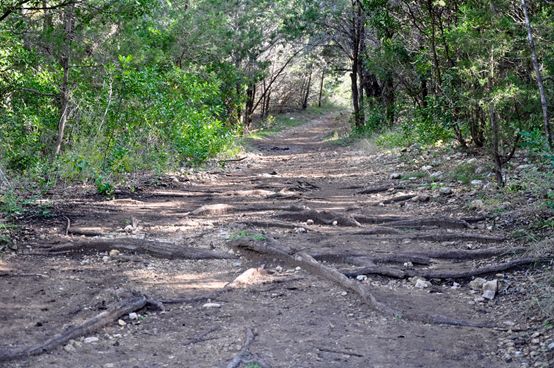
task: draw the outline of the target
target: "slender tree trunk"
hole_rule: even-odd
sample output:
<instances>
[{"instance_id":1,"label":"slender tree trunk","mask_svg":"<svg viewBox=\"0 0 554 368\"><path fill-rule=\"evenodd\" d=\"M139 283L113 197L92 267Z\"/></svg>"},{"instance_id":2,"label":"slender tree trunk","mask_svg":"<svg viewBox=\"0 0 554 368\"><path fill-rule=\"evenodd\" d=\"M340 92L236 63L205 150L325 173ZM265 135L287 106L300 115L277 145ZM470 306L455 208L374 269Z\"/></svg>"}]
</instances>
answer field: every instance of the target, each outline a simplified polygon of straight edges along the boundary
<instances>
[{"instance_id":1,"label":"slender tree trunk","mask_svg":"<svg viewBox=\"0 0 554 368\"><path fill-rule=\"evenodd\" d=\"M436 82L439 87L442 83L442 78L439 60L437 51L436 46L436 33L435 16L433 8L433 0L427 0L427 6L430 18L431 18L431 49L432 53L433 61L435 68L436 78L437 78Z\"/></svg>"},{"instance_id":2,"label":"slender tree trunk","mask_svg":"<svg viewBox=\"0 0 554 368\"><path fill-rule=\"evenodd\" d=\"M63 72L63 78L60 90L60 107L61 115L59 120L57 138L54 150L54 156L56 156L60 153L64 137L64 133L68 118L70 101L69 100L70 95L69 86L69 81L71 45L73 39L74 25L75 20L74 17L74 4L70 4L64 11L64 49L60 61Z\"/></svg>"},{"instance_id":3,"label":"slender tree trunk","mask_svg":"<svg viewBox=\"0 0 554 368\"><path fill-rule=\"evenodd\" d=\"M303 97L302 106L302 110L306 110L308 106L308 102L310 94L311 88L312 70L311 66L310 69L308 77L305 92Z\"/></svg>"},{"instance_id":4,"label":"slender tree trunk","mask_svg":"<svg viewBox=\"0 0 554 368\"><path fill-rule=\"evenodd\" d=\"M322 100L324 87L325 69L326 68L322 68L321 75L320 85L319 92L318 103L318 107L321 107L322 105Z\"/></svg>"},{"instance_id":5,"label":"slender tree trunk","mask_svg":"<svg viewBox=\"0 0 554 368\"><path fill-rule=\"evenodd\" d=\"M501 155L499 149L499 128L496 119L494 107L491 101L489 108L490 121L492 134L492 143L493 157L495 166L494 170L498 186L502 188L505 184L502 171L502 160Z\"/></svg>"},{"instance_id":6,"label":"slender tree trunk","mask_svg":"<svg viewBox=\"0 0 554 368\"><path fill-rule=\"evenodd\" d=\"M245 107L243 115L243 123L245 127L249 127L252 121L252 115L254 111L254 105L256 90L256 86L254 83L250 83L248 86L246 93L246 97Z\"/></svg>"},{"instance_id":7,"label":"slender tree trunk","mask_svg":"<svg viewBox=\"0 0 554 368\"><path fill-rule=\"evenodd\" d=\"M524 13L526 27L527 29L527 37L531 53L532 62L535 73L540 96L541 105L543 116L543 120L544 130L550 149L554 149L554 134L549 120L548 103L544 87L542 75L537 56L535 43L526 0L521 0L521 6Z\"/></svg>"},{"instance_id":8,"label":"slender tree trunk","mask_svg":"<svg viewBox=\"0 0 554 368\"><path fill-rule=\"evenodd\" d=\"M364 124L363 106L360 105L360 89L358 81L358 77L359 73L361 60L360 59L360 42L362 18L362 10L358 0L352 0L352 69L350 75L351 79L352 101L353 105L354 121L356 128L362 128Z\"/></svg>"}]
</instances>

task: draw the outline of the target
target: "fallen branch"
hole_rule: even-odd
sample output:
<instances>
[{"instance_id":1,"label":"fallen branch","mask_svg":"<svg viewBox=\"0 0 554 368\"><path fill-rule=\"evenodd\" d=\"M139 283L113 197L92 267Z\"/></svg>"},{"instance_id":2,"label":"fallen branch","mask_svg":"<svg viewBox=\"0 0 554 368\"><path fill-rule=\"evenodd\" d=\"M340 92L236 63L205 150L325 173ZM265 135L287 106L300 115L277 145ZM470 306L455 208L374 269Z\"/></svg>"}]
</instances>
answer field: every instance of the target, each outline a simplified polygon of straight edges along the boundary
<instances>
[{"instance_id":1,"label":"fallen branch","mask_svg":"<svg viewBox=\"0 0 554 368\"><path fill-rule=\"evenodd\" d=\"M357 294L365 304L369 305L373 309L387 316L426 323L473 327L492 327L496 325L491 322L477 322L451 318L446 316L434 314L425 314L410 312L403 312L380 301L373 295L365 285L349 278L334 268L321 264L308 254L304 252L295 252L290 248L283 246L278 246L274 240L268 240L263 243L248 239L243 239L231 242L231 245L239 249L246 250L272 257L280 259L293 265L299 266L310 273L321 277Z\"/></svg>"},{"instance_id":2,"label":"fallen branch","mask_svg":"<svg viewBox=\"0 0 554 368\"><path fill-rule=\"evenodd\" d=\"M152 303L146 296L141 295L124 300L110 307L104 311L76 326L71 327L39 344L26 348L18 348L6 351L0 351L0 362L14 360L30 356L43 354L52 350L68 342L69 340L78 338L92 333L97 330L102 328L116 321L122 316L141 309Z\"/></svg>"},{"instance_id":3,"label":"fallen branch","mask_svg":"<svg viewBox=\"0 0 554 368\"><path fill-rule=\"evenodd\" d=\"M340 354L349 356L360 357L364 357L363 355L356 353L346 351L342 350L338 350L326 348L320 348L318 347L317 349L322 352L332 353L336 354Z\"/></svg>"},{"instance_id":4,"label":"fallen branch","mask_svg":"<svg viewBox=\"0 0 554 368\"><path fill-rule=\"evenodd\" d=\"M205 259L233 259L237 257L227 252L199 248L187 247L183 247L176 244L167 243L138 239L130 238L112 239L93 239L53 246L45 250L42 254L51 255L61 255L75 253L98 252L105 252L116 249L115 250L146 254L156 258L169 259L192 259L196 260ZM42 253L35 253L39 255Z\"/></svg>"}]
</instances>

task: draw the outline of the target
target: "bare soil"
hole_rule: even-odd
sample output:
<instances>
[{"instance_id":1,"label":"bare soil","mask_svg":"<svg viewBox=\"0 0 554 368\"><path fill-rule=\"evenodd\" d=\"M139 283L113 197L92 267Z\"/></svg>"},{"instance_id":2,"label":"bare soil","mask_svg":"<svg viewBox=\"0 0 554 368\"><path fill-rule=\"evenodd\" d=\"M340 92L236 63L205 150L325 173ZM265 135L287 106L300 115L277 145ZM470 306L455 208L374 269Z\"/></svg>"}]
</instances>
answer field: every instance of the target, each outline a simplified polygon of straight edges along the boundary
<instances>
[{"instance_id":1,"label":"bare soil","mask_svg":"<svg viewBox=\"0 0 554 368\"><path fill-rule=\"evenodd\" d=\"M552 331L522 312L529 294L522 281L540 269L513 269L481 276L489 280L498 279L501 287L493 300L482 300L480 291L472 291L468 284L473 278L435 278L427 288L415 288L415 279L369 274L354 278L382 302L404 313L397 317L374 310L356 294L304 268L271 256L232 248L230 240L250 238L260 242L270 238L277 244L314 255L325 265L345 272L373 264L391 270L416 272L470 270L519 258L517 253L464 259L416 258L411 262L392 257L399 254L434 255L447 250L511 249L517 247L505 229L492 226L494 220L467 209L467 198L457 191L445 195L421 185L416 179L400 182L389 177L402 161L398 154L384 152L371 145L338 146L324 140L332 131L345 129L346 116L333 113L265 139L251 142L246 158L205 172L185 172L146 181L132 190L119 190L111 200L94 194L90 188L74 188L52 195L54 217L27 219L21 223L25 231L17 252L4 254L0 261L0 352L34 345L132 295L144 295L163 304L165 310L140 309L137 320L124 316L102 328L45 353L1 363L5 367L225 367L241 350L249 329L255 337L243 352L253 360L249 367L548 367L553 357L547 346L552 340ZM410 320L410 313L443 315L449 318L491 323L491 328L460 327ZM249 268L258 268L246 282L227 285Z\"/></svg>"}]
</instances>

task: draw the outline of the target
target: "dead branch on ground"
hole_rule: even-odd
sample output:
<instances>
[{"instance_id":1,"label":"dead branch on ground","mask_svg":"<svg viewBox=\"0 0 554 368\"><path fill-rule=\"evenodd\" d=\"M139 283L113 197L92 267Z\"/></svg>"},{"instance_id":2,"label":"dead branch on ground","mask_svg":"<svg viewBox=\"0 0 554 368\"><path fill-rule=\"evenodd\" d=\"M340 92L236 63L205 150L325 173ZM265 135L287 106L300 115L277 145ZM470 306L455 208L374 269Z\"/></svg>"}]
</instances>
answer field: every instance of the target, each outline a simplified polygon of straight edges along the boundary
<instances>
[{"instance_id":1,"label":"dead branch on ground","mask_svg":"<svg viewBox=\"0 0 554 368\"><path fill-rule=\"evenodd\" d=\"M159 303L152 303L146 296L142 295L127 299L113 305L106 310L94 316L75 326L70 327L64 331L38 344L25 348L17 348L10 350L0 352L0 362L14 360L30 356L43 354L52 350L68 342L69 340L78 338L92 333L116 321L122 316L141 309L149 305L153 305L158 309Z\"/></svg>"}]
</instances>

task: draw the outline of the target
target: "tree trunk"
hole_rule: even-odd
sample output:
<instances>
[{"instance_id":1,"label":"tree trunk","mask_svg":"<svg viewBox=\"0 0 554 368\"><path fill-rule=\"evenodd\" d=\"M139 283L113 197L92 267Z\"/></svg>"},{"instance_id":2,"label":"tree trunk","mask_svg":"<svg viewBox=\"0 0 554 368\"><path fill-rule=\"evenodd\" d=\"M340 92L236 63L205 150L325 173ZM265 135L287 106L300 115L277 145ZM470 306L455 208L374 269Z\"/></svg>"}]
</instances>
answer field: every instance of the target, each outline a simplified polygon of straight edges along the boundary
<instances>
[{"instance_id":1,"label":"tree trunk","mask_svg":"<svg viewBox=\"0 0 554 368\"><path fill-rule=\"evenodd\" d=\"M246 97L245 107L243 115L243 124L245 127L249 127L252 121L252 113L253 115L256 87L255 83L250 83L247 88L246 95L247 99Z\"/></svg>"},{"instance_id":2,"label":"tree trunk","mask_svg":"<svg viewBox=\"0 0 554 368\"><path fill-rule=\"evenodd\" d=\"M362 128L364 124L363 106L360 105L360 87L358 82L358 78L360 67L360 51L361 39L360 41L362 18L362 10L358 0L353 0L352 3L353 8L352 11L352 30L351 34L352 40L352 68L350 76L351 78L352 102L353 103L354 123L356 128Z\"/></svg>"},{"instance_id":3,"label":"tree trunk","mask_svg":"<svg viewBox=\"0 0 554 368\"><path fill-rule=\"evenodd\" d=\"M311 86L312 72L312 68L310 67L307 83L305 91L303 98L302 105L302 110L306 110L308 106L308 102L310 94Z\"/></svg>"},{"instance_id":4,"label":"tree trunk","mask_svg":"<svg viewBox=\"0 0 554 368\"><path fill-rule=\"evenodd\" d=\"M540 96L541 105L543 117L544 130L550 149L554 149L554 134L550 125L548 107L548 103L544 87L542 75L536 52L536 48L529 16L528 12L528 8L526 0L521 0L521 6L524 13L526 27L527 29L527 37L531 53L532 62L535 73Z\"/></svg>"},{"instance_id":5,"label":"tree trunk","mask_svg":"<svg viewBox=\"0 0 554 368\"><path fill-rule=\"evenodd\" d=\"M64 137L64 133L69 113L69 93L70 95L69 86L69 81L71 45L73 39L74 27L74 4L70 4L64 11L64 49L60 61L63 72L63 78L60 90L60 107L61 115L59 120L57 138L54 150L54 156L58 156L61 150Z\"/></svg>"},{"instance_id":6,"label":"tree trunk","mask_svg":"<svg viewBox=\"0 0 554 368\"><path fill-rule=\"evenodd\" d=\"M495 167L495 174L497 181L498 187L503 187L505 183L502 172L502 162L501 155L499 149L499 128L496 119L494 107L491 101L489 108L490 121L492 134L492 151Z\"/></svg>"},{"instance_id":7,"label":"tree trunk","mask_svg":"<svg viewBox=\"0 0 554 368\"><path fill-rule=\"evenodd\" d=\"M322 68L321 75L320 85L318 101L318 107L321 107L322 105L322 101L324 85L325 72L325 68Z\"/></svg>"}]
</instances>

